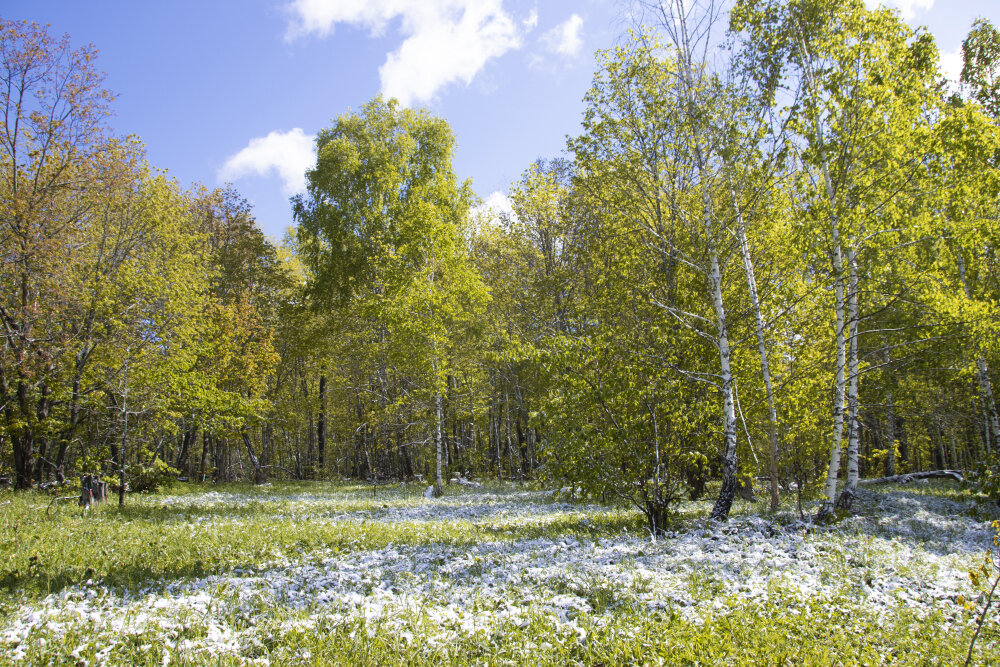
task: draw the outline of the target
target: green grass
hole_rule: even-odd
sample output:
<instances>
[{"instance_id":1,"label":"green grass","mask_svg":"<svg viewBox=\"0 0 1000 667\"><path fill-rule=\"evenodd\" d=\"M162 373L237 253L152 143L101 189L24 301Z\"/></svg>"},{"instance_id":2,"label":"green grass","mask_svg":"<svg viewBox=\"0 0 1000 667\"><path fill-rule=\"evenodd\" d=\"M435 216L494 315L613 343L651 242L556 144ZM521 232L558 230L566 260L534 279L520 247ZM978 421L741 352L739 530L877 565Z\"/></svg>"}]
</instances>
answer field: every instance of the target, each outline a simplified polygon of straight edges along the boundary
<instances>
[{"instance_id":1,"label":"green grass","mask_svg":"<svg viewBox=\"0 0 1000 667\"><path fill-rule=\"evenodd\" d=\"M749 605L732 612L708 616L696 622L686 621L670 611L638 614L629 610L601 616L580 615L570 629L545 615L530 616L523 624L507 624L492 632L457 633L417 613L405 618L404 631L379 622L324 620L310 626L296 625L296 615L273 615L256 622L256 634L263 639L238 654L193 652L185 648L183 642L205 636L209 630L194 617L181 633L148 632L132 635L102 656L111 664L162 665L167 654L171 664L241 665L256 660L285 665L463 665L478 664L501 665L627 665L631 664L696 665L953 665L963 663L971 632L946 630L938 616L922 618L903 608L889 621L842 600L805 603L790 600L766 606ZM62 635L36 635L25 664L63 664L56 656L68 657L64 664L91 664L103 648L82 632ZM997 632L993 628L980 642L997 641ZM979 655L982 664L990 664L989 655Z\"/></svg>"},{"instance_id":2,"label":"green grass","mask_svg":"<svg viewBox=\"0 0 1000 667\"><path fill-rule=\"evenodd\" d=\"M733 595L723 576L750 577L756 573L746 564L733 565L729 575L699 568L678 575L691 602L650 609L643 597L653 583L637 575L628 586L595 573L568 568L558 576L525 575L530 591L510 591L506 598L470 598L455 606L427 596L388 617L365 619L344 606L294 606L227 587L225 578L203 591L202 607L180 610L149 624L125 619L123 628L110 626L107 618L74 617L72 602L92 596L152 601L166 585L266 564L318 560L394 546L447 547L435 568L476 545L574 538L581 546L625 537L630 548L619 560L622 571L636 573L648 552L672 548L668 537L651 546L642 515L627 508L552 505L552 512L406 520L407 512L424 511L423 486L372 487L354 484L284 483L262 487L177 485L154 495L128 497L124 509L110 502L85 514L72 502L50 506L50 495L0 492L0 664L213 664L434 664L732 665L867 664L946 665L962 663L971 637L973 613L948 603L920 606L902 598L892 608L866 606L864 590L889 577L934 578L938 564L915 561L883 565L905 543L884 538L876 503L859 504L856 515L837 526L802 533L804 543L815 547L808 565L819 568L825 593L810 597L790 585L795 572L771 580L761 600ZM68 602L54 626L37 622L15 651L4 652L3 630L53 597ZM974 497L950 482L880 488L947 500L970 507ZM1000 642L1000 622L988 623L977 644L977 664L990 664ZM710 501L683 505L676 520L679 531L702 529ZM566 596L582 602L559 616L532 608L531 595ZM485 489L489 501L517 508L524 488L495 484ZM489 562L471 557L453 575L475 583L489 574ZM450 487L444 502L455 508L475 508L479 494ZM905 548L940 553L946 541L916 533ZM524 610L497 624L471 622L509 608ZM793 506L786 498L780 513L769 517L777 525L794 523ZM983 554L943 554L943 563L977 562ZM760 512L760 504L739 503L733 517ZM726 527L729 544L739 550L741 536ZM394 585L405 587L414 574L400 571ZM995 517L992 508L978 507L975 520ZM535 492L530 502L544 507L550 496ZM699 604L697 614L684 604Z\"/></svg>"},{"instance_id":3,"label":"green grass","mask_svg":"<svg viewBox=\"0 0 1000 667\"><path fill-rule=\"evenodd\" d=\"M379 495L371 499L371 486L287 483L261 489L246 485L211 487L214 492L246 494L255 500L204 507L196 502L203 494L181 485L183 502L165 507L154 502L172 493L172 489L155 496L128 497L124 509L110 501L85 513L73 503L58 504L46 511L52 499L44 494L0 493L0 529L0 613L4 594L43 595L89 580L134 591L155 580L206 576L259 562L294 557L320 549L347 551L382 548L389 544L422 545L437 543L466 546L488 539L492 541L568 536L594 538L639 530L644 525L640 516L633 512L557 515L511 521L479 521L453 520L385 523L374 520L353 523L327 520L330 515L407 506L422 502L422 488L404 485L379 489ZM328 498L319 509L302 511L280 498L308 492Z\"/></svg>"}]
</instances>

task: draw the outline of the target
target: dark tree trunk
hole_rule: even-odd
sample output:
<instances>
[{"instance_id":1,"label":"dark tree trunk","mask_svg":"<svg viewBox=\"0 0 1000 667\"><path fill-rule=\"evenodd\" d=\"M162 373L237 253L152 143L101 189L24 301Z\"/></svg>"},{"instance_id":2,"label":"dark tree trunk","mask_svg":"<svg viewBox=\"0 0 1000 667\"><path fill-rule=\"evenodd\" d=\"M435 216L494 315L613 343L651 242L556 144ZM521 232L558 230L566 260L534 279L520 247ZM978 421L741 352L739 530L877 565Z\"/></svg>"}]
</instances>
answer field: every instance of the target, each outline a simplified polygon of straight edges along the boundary
<instances>
[{"instance_id":1,"label":"dark tree trunk","mask_svg":"<svg viewBox=\"0 0 1000 667\"><path fill-rule=\"evenodd\" d=\"M196 441L197 431L197 427L189 427L184 430L181 441L181 447L177 457L175 467L187 474L189 455L192 444Z\"/></svg>"},{"instance_id":2,"label":"dark tree trunk","mask_svg":"<svg viewBox=\"0 0 1000 667\"><path fill-rule=\"evenodd\" d=\"M252 465L254 469L254 484L261 484L265 481L263 469L263 462L259 456L255 453L249 434L246 429L242 429L241 435Z\"/></svg>"},{"instance_id":3,"label":"dark tree trunk","mask_svg":"<svg viewBox=\"0 0 1000 667\"><path fill-rule=\"evenodd\" d=\"M326 462L327 429L326 416L326 388L327 380L324 374L319 378L319 411L317 425L317 443L320 469L325 468Z\"/></svg>"},{"instance_id":4,"label":"dark tree trunk","mask_svg":"<svg viewBox=\"0 0 1000 667\"><path fill-rule=\"evenodd\" d=\"M38 446L35 457L33 477L40 483L43 482L43 478L46 477L50 467L46 459L48 442L46 439L42 438Z\"/></svg>"},{"instance_id":5,"label":"dark tree trunk","mask_svg":"<svg viewBox=\"0 0 1000 667\"><path fill-rule=\"evenodd\" d=\"M204 483L206 480L206 471L211 438L207 431L203 431L203 445L199 470L199 482Z\"/></svg>"},{"instance_id":6,"label":"dark tree trunk","mask_svg":"<svg viewBox=\"0 0 1000 667\"><path fill-rule=\"evenodd\" d=\"M15 474L15 489L22 490L26 490L31 488L33 480L33 468L32 464L33 452L33 438L30 434L16 435L11 437L13 451Z\"/></svg>"}]
</instances>

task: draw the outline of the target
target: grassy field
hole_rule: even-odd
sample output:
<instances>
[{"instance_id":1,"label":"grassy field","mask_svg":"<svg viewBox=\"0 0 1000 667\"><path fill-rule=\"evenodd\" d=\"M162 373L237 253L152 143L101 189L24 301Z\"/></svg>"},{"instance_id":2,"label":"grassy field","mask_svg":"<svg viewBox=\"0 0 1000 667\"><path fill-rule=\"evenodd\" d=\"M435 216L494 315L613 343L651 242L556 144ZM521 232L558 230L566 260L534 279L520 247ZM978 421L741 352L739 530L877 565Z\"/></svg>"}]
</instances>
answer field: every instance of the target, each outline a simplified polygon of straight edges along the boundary
<instances>
[{"instance_id":1,"label":"grassy field","mask_svg":"<svg viewBox=\"0 0 1000 667\"><path fill-rule=\"evenodd\" d=\"M682 505L674 532L653 541L639 513L626 508L567 501L549 491L509 485L473 489L451 485L442 499L424 500L422 486L378 487L319 483L278 483L261 487L177 485L156 495L130 496L123 511L112 503L83 514L74 502L51 505L47 495L0 493L0 664L208 664L604 664L962 664L975 626L975 613L957 604L959 594L976 601L967 572L981 563L992 536L989 524L1000 512L947 482L863 491L853 516L826 528L800 522L791 510L770 515L754 504L738 505L727 525L707 523L708 502ZM975 664L1000 664L1000 619L994 610L976 645Z\"/></svg>"}]
</instances>

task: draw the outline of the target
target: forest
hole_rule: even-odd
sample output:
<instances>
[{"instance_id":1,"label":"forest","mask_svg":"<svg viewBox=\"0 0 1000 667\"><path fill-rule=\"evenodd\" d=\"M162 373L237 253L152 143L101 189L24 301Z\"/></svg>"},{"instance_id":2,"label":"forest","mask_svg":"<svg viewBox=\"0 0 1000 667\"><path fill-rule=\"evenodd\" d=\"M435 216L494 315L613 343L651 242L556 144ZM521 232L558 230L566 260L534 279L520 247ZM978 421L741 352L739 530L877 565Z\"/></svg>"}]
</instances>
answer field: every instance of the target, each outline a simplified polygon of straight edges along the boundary
<instances>
[{"instance_id":1,"label":"forest","mask_svg":"<svg viewBox=\"0 0 1000 667\"><path fill-rule=\"evenodd\" d=\"M537 160L511 188L512 213L487 210L452 164L456 138L445 119L379 96L320 130L305 193L291 197L285 237L268 238L235 187L184 186L148 162L141 139L111 125L115 98L104 86L96 51L32 23L0 21L0 482L0 646L12 662L242 664L259 658L299 664L476 663L846 664L990 662L1000 626L988 617L1000 572L998 526L1000 495L1000 420L994 388L1000 366L1000 29L984 17L969 27L958 88L947 84L932 36L861 0L738 0L730 5L650 0L614 46L598 53L579 128L560 156ZM77 509L82 475L105 481L118 502Z\"/></svg>"},{"instance_id":2,"label":"forest","mask_svg":"<svg viewBox=\"0 0 1000 667\"><path fill-rule=\"evenodd\" d=\"M971 483L1000 499L1000 427L993 387L999 362L1000 32L986 19L976 22L964 43L960 94L947 90L933 41L888 10L868 11L855 2L789 3L775 1L740 1L727 17L712 9L676 22L668 4L648 6L647 21L599 56L579 135L568 139L565 156L530 165L512 189L513 215L485 215L450 163L455 140L445 120L380 98L338 117L320 135L306 193L291 200L289 233L279 242L262 235L246 202L233 187L184 189L146 161L140 139L116 134L109 125L112 103L92 52L35 25L7 23L3 29L2 262L0 385L0 450L4 477L19 490L93 473L136 491L176 475L192 482L281 479L432 480L437 490L452 477L534 479L632 503L658 531L675 501L717 489L713 517L725 520L734 494L758 486L776 508L782 493L822 500L821 515L850 506L860 478L939 469L963 470Z\"/></svg>"}]
</instances>

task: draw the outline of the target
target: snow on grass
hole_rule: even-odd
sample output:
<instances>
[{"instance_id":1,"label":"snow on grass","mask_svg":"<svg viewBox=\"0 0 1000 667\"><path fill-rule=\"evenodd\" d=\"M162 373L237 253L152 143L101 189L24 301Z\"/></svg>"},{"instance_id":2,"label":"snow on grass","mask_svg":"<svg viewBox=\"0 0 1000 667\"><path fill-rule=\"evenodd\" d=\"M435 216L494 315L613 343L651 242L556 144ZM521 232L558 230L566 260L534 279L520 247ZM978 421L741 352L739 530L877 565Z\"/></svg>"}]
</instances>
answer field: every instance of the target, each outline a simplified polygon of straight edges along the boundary
<instances>
[{"instance_id":1,"label":"snow on grass","mask_svg":"<svg viewBox=\"0 0 1000 667\"><path fill-rule=\"evenodd\" d=\"M244 515L294 521L340 521L423 522L490 519L513 519L546 516L559 512L570 514L607 511L597 505L573 504L558 500L551 491L492 490L479 492L466 492L430 501L414 490L422 487L403 486L380 488L372 497L369 487L357 486L353 492L301 493L262 492L240 493L215 491L195 496L189 495L153 497L144 502L151 507L175 510L174 518L201 521Z\"/></svg>"},{"instance_id":2,"label":"snow on grass","mask_svg":"<svg viewBox=\"0 0 1000 667\"><path fill-rule=\"evenodd\" d=\"M422 645L433 647L462 636L495 636L507 627L524 627L539 617L583 641L588 624L612 622L617 615L669 612L694 625L752 604L807 615L817 602L890 619L905 607L918 619L933 616L959 628L970 622L953 601L966 588L967 572L989 545L988 523L969 515L967 503L907 492L865 493L858 500L857 514L831 529L790 521L784 526L755 515L737 516L727 524L699 523L654 541L647 535L630 533L592 539L556 534L524 540L503 535L505 529L532 522L593 521L622 510L554 501L548 492L485 491L428 501L403 489L367 501L354 494L213 493L149 499L150 504L175 508L182 513L243 507L289 519L353 523L364 521L420 524L459 521L493 529L498 536L468 545L443 541L354 550L331 546L297 554L277 554L221 574L181 580L153 581L137 593L110 590L93 581L35 600L23 600L0 627L0 651L16 663L44 653L45 643L79 638L69 656L106 664L127 647L145 654L161 645L194 656L254 656L269 637L324 628L374 623L402 638L418 634Z\"/></svg>"}]
</instances>

